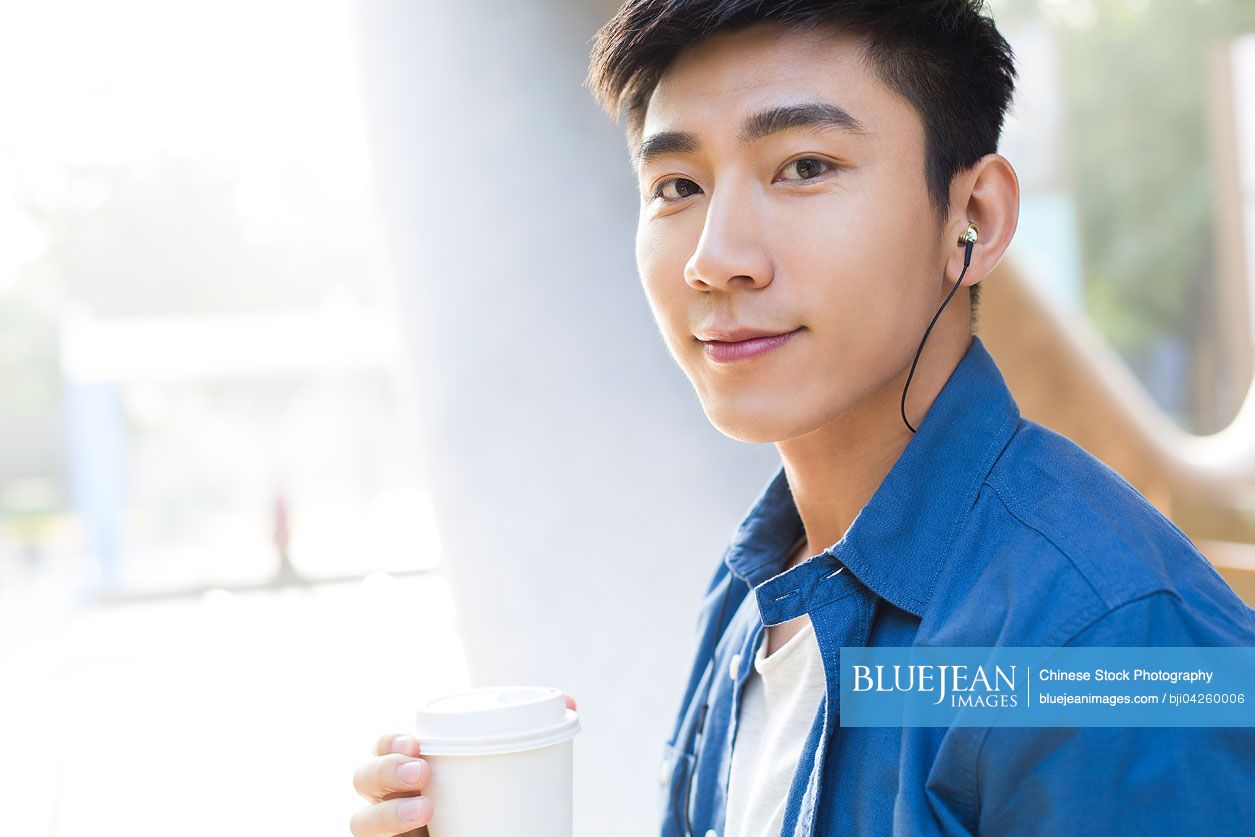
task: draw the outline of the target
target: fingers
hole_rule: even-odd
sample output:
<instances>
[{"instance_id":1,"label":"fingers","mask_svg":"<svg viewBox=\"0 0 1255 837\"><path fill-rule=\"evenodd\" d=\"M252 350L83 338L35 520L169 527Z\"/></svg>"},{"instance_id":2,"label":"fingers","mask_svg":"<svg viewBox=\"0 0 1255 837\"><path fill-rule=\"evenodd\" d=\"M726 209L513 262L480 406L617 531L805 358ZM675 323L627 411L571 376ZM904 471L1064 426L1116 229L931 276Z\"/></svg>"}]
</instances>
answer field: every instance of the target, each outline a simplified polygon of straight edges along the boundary
<instances>
[{"instance_id":1,"label":"fingers","mask_svg":"<svg viewBox=\"0 0 1255 837\"><path fill-rule=\"evenodd\" d=\"M355 811L350 822L350 830L354 837L389 837L408 833L429 823L432 815L432 806L430 800L421 796L410 796L379 801Z\"/></svg>"},{"instance_id":2,"label":"fingers","mask_svg":"<svg viewBox=\"0 0 1255 837\"><path fill-rule=\"evenodd\" d=\"M431 774L430 766L424 759L411 757L401 753L390 753L369 760L358 767L354 774L354 786L359 795L371 802L378 801L393 793L415 793L427 785Z\"/></svg>"},{"instance_id":3,"label":"fingers","mask_svg":"<svg viewBox=\"0 0 1255 837\"><path fill-rule=\"evenodd\" d=\"M577 708L575 699L569 694L564 692L564 695L567 708L574 710Z\"/></svg>"},{"instance_id":4,"label":"fingers","mask_svg":"<svg viewBox=\"0 0 1255 837\"><path fill-rule=\"evenodd\" d=\"M420 749L418 740L412 736L402 733L387 733L377 740L374 750L375 756L381 756L391 752L404 753L413 756L419 755Z\"/></svg>"},{"instance_id":5,"label":"fingers","mask_svg":"<svg viewBox=\"0 0 1255 837\"><path fill-rule=\"evenodd\" d=\"M372 803L356 811L350 820L350 830L354 837L429 837L427 826L433 814L433 804L418 792L428 784L431 774L430 765L419 757L420 747L418 740L413 736L402 733L388 733L378 738L373 749L376 757L359 766L354 775L354 786L358 793Z\"/></svg>"}]
</instances>

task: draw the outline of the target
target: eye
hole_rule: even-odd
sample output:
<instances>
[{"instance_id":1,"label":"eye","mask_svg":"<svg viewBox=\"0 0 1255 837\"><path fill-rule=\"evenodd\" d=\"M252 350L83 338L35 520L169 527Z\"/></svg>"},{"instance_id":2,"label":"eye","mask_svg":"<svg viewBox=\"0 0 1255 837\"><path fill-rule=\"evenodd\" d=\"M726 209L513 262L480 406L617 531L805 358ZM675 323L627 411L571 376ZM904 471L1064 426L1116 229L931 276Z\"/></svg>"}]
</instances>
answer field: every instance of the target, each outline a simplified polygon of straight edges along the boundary
<instances>
[{"instance_id":1,"label":"eye","mask_svg":"<svg viewBox=\"0 0 1255 837\"><path fill-rule=\"evenodd\" d=\"M670 178L659 183L652 193L652 197L661 198L666 202L672 202L683 199L697 193L700 189L694 181L684 178ZM669 197L663 194L671 184L675 184L676 197Z\"/></svg>"},{"instance_id":2,"label":"eye","mask_svg":"<svg viewBox=\"0 0 1255 837\"><path fill-rule=\"evenodd\" d=\"M792 169L796 169L800 178L781 178L787 180L797 180L801 181L812 180L823 174L825 170L837 170L836 165L820 158L804 157L793 161L786 165L783 171L787 172Z\"/></svg>"}]
</instances>

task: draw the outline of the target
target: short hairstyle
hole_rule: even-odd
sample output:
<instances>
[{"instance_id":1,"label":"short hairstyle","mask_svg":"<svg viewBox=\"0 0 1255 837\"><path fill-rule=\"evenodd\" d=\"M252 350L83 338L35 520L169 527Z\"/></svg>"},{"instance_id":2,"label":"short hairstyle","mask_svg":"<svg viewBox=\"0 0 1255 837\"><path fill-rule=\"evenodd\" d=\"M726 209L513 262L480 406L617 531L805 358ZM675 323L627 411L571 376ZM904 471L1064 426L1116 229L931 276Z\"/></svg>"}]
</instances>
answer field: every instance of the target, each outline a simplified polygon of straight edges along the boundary
<instances>
[{"instance_id":1,"label":"short hairstyle","mask_svg":"<svg viewBox=\"0 0 1255 837\"><path fill-rule=\"evenodd\" d=\"M983 155L996 151L1017 75L1012 50L991 19L981 14L985 0L628 0L595 35L586 82L600 106L617 122L625 105L630 145L640 144L648 101L666 69L682 50L719 31L731 31L762 22L778 22L792 31L848 31L860 36L866 59L882 82L910 102L921 116L925 138L925 179L930 201L941 226L949 211L949 186L954 175L976 163ZM972 332L976 330L979 283L970 287Z\"/></svg>"}]
</instances>

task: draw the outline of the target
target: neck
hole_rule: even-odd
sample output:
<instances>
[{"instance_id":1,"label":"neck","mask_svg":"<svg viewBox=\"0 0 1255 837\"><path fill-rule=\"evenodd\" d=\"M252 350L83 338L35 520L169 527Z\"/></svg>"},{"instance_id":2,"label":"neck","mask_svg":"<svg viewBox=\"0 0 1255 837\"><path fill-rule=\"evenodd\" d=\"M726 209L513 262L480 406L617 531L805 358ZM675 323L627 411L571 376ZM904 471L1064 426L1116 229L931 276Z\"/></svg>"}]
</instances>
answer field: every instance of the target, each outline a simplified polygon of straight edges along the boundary
<instances>
[{"instance_id":1,"label":"neck","mask_svg":"<svg viewBox=\"0 0 1255 837\"><path fill-rule=\"evenodd\" d=\"M776 443L806 534L806 548L790 558L786 569L838 542L895 464L913 435L901 419L901 395L910 371L910 359L905 367L847 411L809 434ZM907 394L907 417L918 430L925 414L971 344L970 329L942 331L940 320L925 344Z\"/></svg>"}]
</instances>

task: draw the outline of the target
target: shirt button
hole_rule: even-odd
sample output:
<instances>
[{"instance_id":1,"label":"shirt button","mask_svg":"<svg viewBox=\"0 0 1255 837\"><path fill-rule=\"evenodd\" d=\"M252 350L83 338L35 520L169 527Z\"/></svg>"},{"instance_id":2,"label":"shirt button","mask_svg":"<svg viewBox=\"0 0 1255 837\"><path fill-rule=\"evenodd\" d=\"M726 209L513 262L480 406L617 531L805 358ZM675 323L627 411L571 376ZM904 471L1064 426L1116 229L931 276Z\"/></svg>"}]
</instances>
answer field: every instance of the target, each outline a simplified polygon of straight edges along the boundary
<instances>
[{"instance_id":1,"label":"shirt button","mask_svg":"<svg viewBox=\"0 0 1255 837\"><path fill-rule=\"evenodd\" d=\"M707 830L705 837L718 837L718 834L716 830L712 828Z\"/></svg>"},{"instance_id":2,"label":"shirt button","mask_svg":"<svg viewBox=\"0 0 1255 837\"><path fill-rule=\"evenodd\" d=\"M738 677L740 665L743 656L739 653L737 653L732 656L730 664L729 673L730 678L734 681L736 681Z\"/></svg>"}]
</instances>

